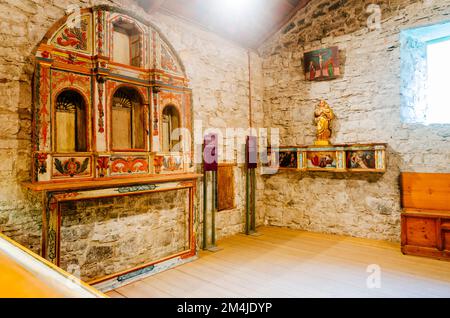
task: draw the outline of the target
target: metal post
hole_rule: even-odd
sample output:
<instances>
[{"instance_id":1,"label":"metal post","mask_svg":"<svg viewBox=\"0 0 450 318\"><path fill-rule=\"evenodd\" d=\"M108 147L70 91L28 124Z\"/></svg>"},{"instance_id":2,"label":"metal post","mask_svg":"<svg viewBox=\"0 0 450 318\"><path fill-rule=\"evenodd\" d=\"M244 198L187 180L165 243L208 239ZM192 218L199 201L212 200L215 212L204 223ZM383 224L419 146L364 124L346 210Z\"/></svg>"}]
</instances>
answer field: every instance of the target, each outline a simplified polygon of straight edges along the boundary
<instances>
[{"instance_id":1,"label":"metal post","mask_svg":"<svg viewBox=\"0 0 450 318\"><path fill-rule=\"evenodd\" d=\"M250 235L250 197L251 199L250 190L250 169L247 169L246 178L246 235Z\"/></svg>"},{"instance_id":2,"label":"metal post","mask_svg":"<svg viewBox=\"0 0 450 318\"><path fill-rule=\"evenodd\" d=\"M251 227L250 231L254 233L255 231L256 233L256 176L255 169L251 169Z\"/></svg>"},{"instance_id":3,"label":"metal post","mask_svg":"<svg viewBox=\"0 0 450 318\"><path fill-rule=\"evenodd\" d=\"M212 175L212 207L211 214L212 212L211 221L211 247L215 247L216 245L215 221L216 211L217 213L217 192L216 194L217 186L217 172L213 170Z\"/></svg>"},{"instance_id":4,"label":"metal post","mask_svg":"<svg viewBox=\"0 0 450 318\"><path fill-rule=\"evenodd\" d=\"M207 196L207 173L205 170L204 174L203 183L203 248L204 250L207 249Z\"/></svg>"}]
</instances>

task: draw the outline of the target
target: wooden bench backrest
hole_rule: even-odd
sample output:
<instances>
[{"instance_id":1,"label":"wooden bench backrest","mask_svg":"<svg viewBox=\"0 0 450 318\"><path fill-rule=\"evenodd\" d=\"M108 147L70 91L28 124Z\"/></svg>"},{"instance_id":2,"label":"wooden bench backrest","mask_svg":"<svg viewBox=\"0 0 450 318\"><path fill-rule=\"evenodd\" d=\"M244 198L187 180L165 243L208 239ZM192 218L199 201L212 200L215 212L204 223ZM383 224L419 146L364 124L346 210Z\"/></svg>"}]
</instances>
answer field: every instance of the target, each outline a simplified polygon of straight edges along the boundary
<instances>
[{"instance_id":1,"label":"wooden bench backrest","mask_svg":"<svg viewBox=\"0 0 450 318\"><path fill-rule=\"evenodd\" d=\"M402 207L406 209L418 209L429 210L450 211L450 174L442 173L443 174L421 173L401 173L401 180Z\"/></svg>"}]
</instances>

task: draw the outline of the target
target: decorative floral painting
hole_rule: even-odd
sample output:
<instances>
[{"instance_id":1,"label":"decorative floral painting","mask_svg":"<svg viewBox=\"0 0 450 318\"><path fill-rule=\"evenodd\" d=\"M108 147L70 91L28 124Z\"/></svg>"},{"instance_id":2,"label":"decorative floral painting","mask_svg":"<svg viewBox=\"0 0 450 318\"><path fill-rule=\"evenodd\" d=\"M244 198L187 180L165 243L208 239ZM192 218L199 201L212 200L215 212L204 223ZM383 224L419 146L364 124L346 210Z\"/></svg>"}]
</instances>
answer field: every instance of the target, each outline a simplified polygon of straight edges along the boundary
<instances>
[{"instance_id":1,"label":"decorative floral painting","mask_svg":"<svg viewBox=\"0 0 450 318\"><path fill-rule=\"evenodd\" d=\"M340 74L340 70L339 51L338 47L330 47L332 48L321 49L305 53L304 56L304 62L305 76L306 80L311 81L318 81L329 80L337 78Z\"/></svg>"},{"instance_id":2,"label":"decorative floral painting","mask_svg":"<svg viewBox=\"0 0 450 318\"><path fill-rule=\"evenodd\" d=\"M376 169L375 151L348 151L347 154L347 168L350 169Z\"/></svg>"},{"instance_id":3,"label":"decorative floral painting","mask_svg":"<svg viewBox=\"0 0 450 318\"><path fill-rule=\"evenodd\" d=\"M336 152L308 152L307 155L307 166L308 168L317 169L336 169L337 167L337 163Z\"/></svg>"},{"instance_id":4,"label":"decorative floral painting","mask_svg":"<svg viewBox=\"0 0 450 318\"><path fill-rule=\"evenodd\" d=\"M79 21L73 21L72 25L68 24L58 32L52 40L52 44L60 47L66 49L78 51L86 53L91 53L92 45L90 40L92 29L92 15L83 15Z\"/></svg>"},{"instance_id":5,"label":"decorative floral painting","mask_svg":"<svg viewBox=\"0 0 450 318\"><path fill-rule=\"evenodd\" d=\"M298 167L298 155L297 151L280 151L279 154L279 164L280 168L289 169L297 169Z\"/></svg>"},{"instance_id":6,"label":"decorative floral painting","mask_svg":"<svg viewBox=\"0 0 450 318\"><path fill-rule=\"evenodd\" d=\"M53 177L57 178L58 177L87 177L91 175L90 162L90 158L78 157L80 158L64 157L54 158L54 162Z\"/></svg>"}]
</instances>

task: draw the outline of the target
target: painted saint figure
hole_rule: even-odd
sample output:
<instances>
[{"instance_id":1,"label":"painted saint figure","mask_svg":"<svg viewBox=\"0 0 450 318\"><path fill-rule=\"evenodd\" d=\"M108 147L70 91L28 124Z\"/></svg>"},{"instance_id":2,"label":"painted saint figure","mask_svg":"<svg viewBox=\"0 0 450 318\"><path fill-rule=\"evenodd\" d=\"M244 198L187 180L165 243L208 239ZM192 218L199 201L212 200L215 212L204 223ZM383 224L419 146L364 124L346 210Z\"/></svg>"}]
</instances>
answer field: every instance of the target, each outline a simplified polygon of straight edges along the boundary
<instances>
[{"instance_id":1,"label":"painted saint figure","mask_svg":"<svg viewBox=\"0 0 450 318\"><path fill-rule=\"evenodd\" d=\"M331 137L332 133L331 126L331 122L335 117L334 113L328 104L323 100L316 106L315 113L315 123L317 126L317 130L316 137L317 135L316 145L330 145L329 141Z\"/></svg>"},{"instance_id":2,"label":"painted saint figure","mask_svg":"<svg viewBox=\"0 0 450 318\"><path fill-rule=\"evenodd\" d=\"M331 60L328 64L328 76L330 77L334 77L334 66L332 61Z\"/></svg>"},{"instance_id":3,"label":"painted saint figure","mask_svg":"<svg viewBox=\"0 0 450 318\"><path fill-rule=\"evenodd\" d=\"M314 63L315 62L311 61L309 67L310 81L311 81L315 80L316 74L316 69L314 65Z\"/></svg>"}]
</instances>

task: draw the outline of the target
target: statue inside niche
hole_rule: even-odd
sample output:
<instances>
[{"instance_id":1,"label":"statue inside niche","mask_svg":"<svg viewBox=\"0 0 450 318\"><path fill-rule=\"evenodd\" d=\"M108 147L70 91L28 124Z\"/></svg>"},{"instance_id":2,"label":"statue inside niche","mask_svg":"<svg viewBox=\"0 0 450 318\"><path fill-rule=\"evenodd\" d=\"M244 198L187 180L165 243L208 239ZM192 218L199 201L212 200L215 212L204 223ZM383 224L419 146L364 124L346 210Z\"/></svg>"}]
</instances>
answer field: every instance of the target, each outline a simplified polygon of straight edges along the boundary
<instances>
[{"instance_id":1,"label":"statue inside niche","mask_svg":"<svg viewBox=\"0 0 450 318\"><path fill-rule=\"evenodd\" d=\"M316 134L317 138L315 145L324 146L330 145L330 139L332 134L331 125L332 121L335 117L334 113L326 101L322 100L316 107L315 112L315 123L317 126L317 130Z\"/></svg>"}]
</instances>

